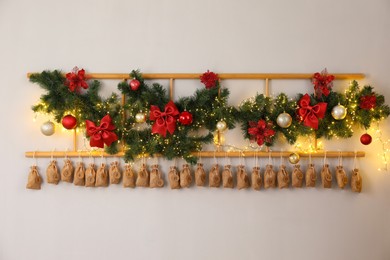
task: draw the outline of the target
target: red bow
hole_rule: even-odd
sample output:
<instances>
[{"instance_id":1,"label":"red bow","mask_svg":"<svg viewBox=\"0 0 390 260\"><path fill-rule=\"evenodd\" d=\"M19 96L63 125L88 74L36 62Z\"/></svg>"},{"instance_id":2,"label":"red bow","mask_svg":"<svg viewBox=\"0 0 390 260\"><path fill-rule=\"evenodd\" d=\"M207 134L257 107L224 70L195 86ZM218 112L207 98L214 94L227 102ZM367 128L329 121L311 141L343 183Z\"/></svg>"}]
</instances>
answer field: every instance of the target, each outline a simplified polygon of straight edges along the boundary
<instances>
[{"instance_id":1,"label":"red bow","mask_svg":"<svg viewBox=\"0 0 390 260\"><path fill-rule=\"evenodd\" d=\"M332 75L329 75L326 68L320 73L316 72L313 76L312 82L314 85L315 93L317 98L321 98L323 93L326 97L330 94L330 93L332 86L333 88L333 84L332 81L336 78Z\"/></svg>"},{"instance_id":2,"label":"red bow","mask_svg":"<svg viewBox=\"0 0 390 260\"><path fill-rule=\"evenodd\" d=\"M155 120L155 122L152 127L152 133L157 133L163 136L164 137L166 137L166 133L167 131L172 134L173 134L176 128L176 118L179 114L179 112L177 108L171 100L165 107L164 113L160 111L159 107L153 105L151 106L150 115L150 120Z\"/></svg>"},{"instance_id":3,"label":"red bow","mask_svg":"<svg viewBox=\"0 0 390 260\"><path fill-rule=\"evenodd\" d=\"M118 140L118 139L117 135L113 132L111 131L115 130L115 126L112 122L111 118L108 114L102 118L100 125L97 128L94 122L87 120L86 121L86 125L87 135L90 136L90 145L91 147L95 147L104 148L104 143L108 146L110 146L113 142Z\"/></svg>"},{"instance_id":4,"label":"red bow","mask_svg":"<svg viewBox=\"0 0 390 260\"><path fill-rule=\"evenodd\" d=\"M85 74L85 70L83 69L79 70L78 67L75 67L72 72L66 74L66 80L67 78L66 84L69 88L70 91L75 92L73 91L79 92L81 87L85 89L89 88L88 87L88 85L85 80L86 79Z\"/></svg>"},{"instance_id":5,"label":"red bow","mask_svg":"<svg viewBox=\"0 0 390 260\"><path fill-rule=\"evenodd\" d=\"M323 102L319 102L319 103L313 106L310 106L310 96L306 93L298 102L300 107L298 110L298 114L300 117L301 121L303 121L304 125L318 130L318 126L319 122L318 118L324 118L327 107L327 103Z\"/></svg>"}]
</instances>

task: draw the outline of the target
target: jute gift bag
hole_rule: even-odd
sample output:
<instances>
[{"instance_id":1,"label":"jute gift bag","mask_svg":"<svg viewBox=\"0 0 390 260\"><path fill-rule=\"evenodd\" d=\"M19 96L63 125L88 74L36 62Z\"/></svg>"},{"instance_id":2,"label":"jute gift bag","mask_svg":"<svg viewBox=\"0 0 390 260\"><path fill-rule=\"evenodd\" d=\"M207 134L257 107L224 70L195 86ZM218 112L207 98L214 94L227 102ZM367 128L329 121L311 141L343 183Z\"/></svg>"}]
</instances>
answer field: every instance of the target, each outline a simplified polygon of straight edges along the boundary
<instances>
[{"instance_id":1,"label":"jute gift bag","mask_svg":"<svg viewBox=\"0 0 390 260\"><path fill-rule=\"evenodd\" d=\"M322 169L321 172L321 179L323 188L331 188L332 186L332 175L329 169L329 165L327 164L325 164Z\"/></svg>"},{"instance_id":2,"label":"jute gift bag","mask_svg":"<svg viewBox=\"0 0 390 260\"><path fill-rule=\"evenodd\" d=\"M182 169L180 173L180 185L182 188L186 188L190 187L190 186L192 182L192 178L190 169L188 164L184 164Z\"/></svg>"},{"instance_id":3,"label":"jute gift bag","mask_svg":"<svg viewBox=\"0 0 390 260\"><path fill-rule=\"evenodd\" d=\"M107 187L108 185L108 172L105 163L101 163L101 164L96 173L96 181L95 186L98 187Z\"/></svg>"},{"instance_id":4,"label":"jute gift bag","mask_svg":"<svg viewBox=\"0 0 390 260\"><path fill-rule=\"evenodd\" d=\"M276 174L274 170L273 171L273 166L267 163L264 175L264 188L275 188L276 186Z\"/></svg>"},{"instance_id":5,"label":"jute gift bag","mask_svg":"<svg viewBox=\"0 0 390 260\"><path fill-rule=\"evenodd\" d=\"M209 187L220 187L221 183L221 178L219 170L219 166L218 164L214 164L211 169L209 173Z\"/></svg>"},{"instance_id":6,"label":"jute gift bag","mask_svg":"<svg viewBox=\"0 0 390 260\"><path fill-rule=\"evenodd\" d=\"M176 166L170 166L170 170L168 174L168 179L170 184L170 188L173 189L180 189L180 177Z\"/></svg>"},{"instance_id":7,"label":"jute gift bag","mask_svg":"<svg viewBox=\"0 0 390 260\"><path fill-rule=\"evenodd\" d=\"M85 186L88 187L95 187L96 177L95 164L90 162L85 172Z\"/></svg>"},{"instance_id":8,"label":"jute gift bag","mask_svg":"<svg viewBox=\"0 0 390 260\"><path fill-rule=\"evenodd\" d=\"M161 170L160 172L158 164L153 164L152 167L150 174L150 187L153 188L160 188L164 186L164 179L163 181Z\"/></svg>"},{"instance_id":9,"label":"jute gift bag","mask_svg":"<svg viewBox=\"0 0 390 260\"><path fill-rule=\"evenodd\" d=\"M135 186L135 175L133 171L132 166L129 164L125 164L125 170L123 176L123 187L132 188L136 187Z\"/></svg>"},{"instance_id":10,"label":"jute gift bag","mask_svg":"<svg viewBox=\"0 0 390 260\"><path fill-rule=\"evenodd\" d=\"M136 186L139 187L149 187L149 172L147 171L147 167L145 163L143 163L140 168L138 172L138 175L136 181Z\"/></svg>"},{"instance_id":11,"label":"jute gift bag","mask_svg":"<svg viewBox=\"0 0 390 260\"><path fill-rule=\"evenodd\" d=\"M115 161L110 163L109 172L109 176L110 184L118 184L120 183L121 175L122 175L119 167L119 162L117 161Z\"/></svg>"},{"instance_id":12,"label":"jute gift bag","mask_svg":"<svg viewBox=\"0 0 390 260\"><path fill-rule=\"evenodd\" d=\"M295 167L294 168L292 174L292 187L297 188L301 188L303 183L303 178L304 176L300 168L300 166L301 165L297 164L293 166Z\"/></svg>"},{"instance_id":13,"label":"jute gift bag","mask_svg":"<svg viewBox=\"0 0 390 260\"><path fill-rule=\"evenodd\" d=\"M41 189L41 183L42 181L38 171L38 167L36 165L32 165L34 166L31 166L26 187L28 189L34 189L38 190Z\"/></svg>"},{"instance_id":14,"label":"jute gift bag","mask_svg":"<svg viewBox=\"0 0 390 260\"><path fill-rule=\"evenodd\" d=\"M357 192L360 193L362 189L362 179L358 169L356 169L356 168L352 170L351 183L351 188L353 192Z\"/></svg>"},{"instance_id":15,"label":"jute gift bag","mask_svg":"<svg viewBox=\"0 0 390 260\"><path fill-rule=\"evenodd\" d=\"M315 164L309 163L308 167L306 171L305 177L306 187L315 187L316 185L317 176L314 165Z\"/></svg>"},{"instance_id":16,"label":"jute gift bag","mask_svg":"<svg viewBox=\"0 0 390 260\"><path fill-rule=\"evenodd\" d=\"M348 178L346 173L344 169L343 170L343 166L339 165L340 166L336 166L336 177L337 183L339 187L339 188L343 189L346 185L348 182Z\"/></svg>"},{"instance_id":17,"label":"jute gift bag","mask_svg":"<svg viewBox=\"0 0 390 260\"><path fill-rule=\"evenodd\" d=\"M251 182L252 188L256 190L260 190L260 189L262 185L262 180L260 171L260 167L256 166L254 166L252 170L251 177Z\"/></svg>"},{"instance_id":18,"label":"jute gift bag","mask_svg":"<svg viewBox=\"0 0 390 260\"><path fill-rule=\"evenodd\" d=\"M61 181L72 183L73 181L74 168L70 159L65 159L64 161L64 165L61 171Z\"/></svg>"},{"instance_id":19,"label":"jute gift bag","mask_svg":"<svg viewBox=\"0 0 390 260\"><path fill-rule=\"evenodd\" d=\"M224 188L232 188L234 187L232 171L231 170L231 165L225 165L223 170L222 173L222 183Z\"/></svg>"},{"instance_id":20,"label":"jute gift bag","mask_svg":"<svg viewBox=\"0 0 390 260\"><path fill-rule=\"evenodd\" d=\"M250 187L249 178L244 165L238 165L237 168L237 187L240 191L240 189L245 189L249 187Z\"/></svg>"},{"instance_id":21,"label":"jute gift bag","mask_svg":"<svg viewBox=\"0 0 390 260\"><path fill-rule=\"evenodd\" d=\"M288 188L289 186L290 181L290 177L286 169L286 166L282 164L281 166L280 164L279 170L277 174L277 180L279 189Z\"/></svg>"},{"instance_id":22,"label":"jute gift bag","mask_svg":"<svg viewBox=\"0 0 390 260\"><path fill-rule=\"evenodd\" d=\"M78 161L80 162L77 162L73 181L74 185L79 186L84 186L85 184L85 170L84 163L82 161Z\"/></svg>"},{"instance_id":23,"label":"jute gift bag","mask_svg":"<svg viewBox=\"0 0 390 260\"><path fill-rule=\"evenodd\" d=\"M195 182L196 186L204 186L206 181L206 175L205 171L203 167L203 163L198 163L197 166L195 173Z\"/></svg>"},{"instance_id":24,"label":"jute gift bag","mask_svg":"<svg viewBox=\"0 0 390 260\"><path fill-rule=\"evenodd\" d=\"M48 183L57 185L58 184L60 179L60 175L58 170L56 160L51 160L49 165L47 168L46 173L47 181Z\"/></svg>"}]
</instances>

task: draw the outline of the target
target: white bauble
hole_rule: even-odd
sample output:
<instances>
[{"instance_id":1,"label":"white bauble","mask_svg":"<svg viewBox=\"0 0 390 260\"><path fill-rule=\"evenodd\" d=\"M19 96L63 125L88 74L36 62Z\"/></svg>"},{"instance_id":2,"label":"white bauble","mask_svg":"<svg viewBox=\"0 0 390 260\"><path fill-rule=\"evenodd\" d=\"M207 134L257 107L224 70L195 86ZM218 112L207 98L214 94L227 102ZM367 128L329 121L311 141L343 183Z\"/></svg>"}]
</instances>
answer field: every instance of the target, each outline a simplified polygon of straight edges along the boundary
<instances>
[{"instance_id":1,"label":"white bauble","mask_svg":"<svg viewBox=\"0 0 390 260\"><path fill-rule=\"evenodd\" d=\"M287 128L291 125L292 121L292 118L288 113L284 112L280 114L279 114L276 120L276 121L278 125L279 126L283 128Z\"/></svg>"},{"instance_id":2,"label":"white bauble","mask_svg":"<svg viewBox=\"0 0 390 260\"><path fill-rule=\"evenodd\" d=\"M333 118L337 120L342 120L346 117L347 113L347 108L342 105L338 104L338 105L333 107L331 113Z\"/></svg>"},{"instance_id":3,"label":"white bauble","mask_svg":"<svg viewBox=\"0 0 390 260\"><path fill-rule=\"evenodd\" d=\"M55 124L53 122L49 121L48 121L44 123L43 123L41 127L41 130L42 134L47 135L45 136L50 136L54 134L55 130Z\"/></svg>"}]
</instances>

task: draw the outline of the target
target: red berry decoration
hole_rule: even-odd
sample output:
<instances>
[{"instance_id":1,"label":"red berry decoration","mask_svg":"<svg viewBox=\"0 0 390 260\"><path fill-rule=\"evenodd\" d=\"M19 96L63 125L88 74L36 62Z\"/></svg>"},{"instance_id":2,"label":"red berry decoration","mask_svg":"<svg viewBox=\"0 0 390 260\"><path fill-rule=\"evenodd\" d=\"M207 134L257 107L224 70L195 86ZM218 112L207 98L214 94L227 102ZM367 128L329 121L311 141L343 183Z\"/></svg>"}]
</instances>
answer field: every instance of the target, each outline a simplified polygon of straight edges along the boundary
<instances>
[{"instance_id":1,"label":"red berry decoration","mask_svg":"<svg viewBox=\"0 0 390 260\"><path fill-rule=\"evenodd\" d=\"M77 119L72 115L67 115L62 118L62 123L63 127L70 130L70 129L74 129L77 125Z\"/></svg>"},{"instance_id":2,"label":"red berry decoration","mask_svg":"<svg viewBox=\"0 0 390 260\"><path fill-rule=\"evenodd\" d=\"M136 79L132 79L134 80L131 80L129 86L130 84L130 88L134 91L138 90L139 86L140 86L140 82Z\"/></svg>"},{"instance_id":3,"label":"red berry decoration","mask_svg":"<svg viewBox=\"0 0 390 260\"><path fill-rule=\"evenodd\" d=\"M360 138L361 143L364 145L368 145L372 142L372 138L369 134L365 133L366 134L363 134Z\"/></svg>"},{"instance_id":4,"label":"red berry decoration","mask_svg":"<svg viewBox=\"0 0 390 260\"><path fill-rule=\"evenodd\" d=\"M191 113L187 111L182 111L184 112L180 113L179 118L179 122L183 125L190 125L193 121L193 117Z\"/></svg>"}]
</instances>

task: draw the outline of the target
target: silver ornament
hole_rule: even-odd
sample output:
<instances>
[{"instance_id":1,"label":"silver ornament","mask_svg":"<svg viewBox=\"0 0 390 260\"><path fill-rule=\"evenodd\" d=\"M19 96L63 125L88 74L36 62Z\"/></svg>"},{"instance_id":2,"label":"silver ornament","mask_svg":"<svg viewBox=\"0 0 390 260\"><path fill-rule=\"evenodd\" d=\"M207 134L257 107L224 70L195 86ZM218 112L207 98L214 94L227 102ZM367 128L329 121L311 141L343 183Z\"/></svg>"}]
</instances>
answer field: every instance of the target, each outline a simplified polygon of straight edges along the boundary
<instances>
[{"instance_id":1,"label":"silver ornament","mask_svg":"<svg viewBox=\"0 0 390 260\"><path fill-rule=\"evenodd\" d=\"M279 126L283 128L287 128L291 125L292 121L292 118L288 113L284 112L280 114L279 114L276 120L276 121L278 125Z\"/></svg>"},{"instance_id":2,"label":"silver ornament","mask_svg":"<svg viewBox=\"0 0 390 260\"><path fill-rule=\"evenodd\" d=\"M136 122L139 123L144 123L146 120L146 115L143 113L137 113L135 117Z\"/></svg>"},{"instance_id":3,"label":"silver ornament","mask_svg":"<svg viewBox=\"0 0 390 260\"><path fill-rule=\"evenodd\" d=\"M331 113L333 118L337 120L342 120L346 117L347 113L347 108L342 105L339 104L335 106L332 109Z\"/></svg>"},{"instance_id":4,"label":"silver ornament","mask_svg":"<svg viewBox=\"0 0 390 260\"><path fill-rule=\"evenodd\" d=\"M223 131L226 130L227 126L226 122L224 121L220 121L218 122L217 123L216 127L219 131Z\"/></svg>"},{"instance_id":5,"label":"silver ornament","mask_svg":"<svg viewBox=\"0 0 390 260\"><path fill-rule=\"evenodd\" d=\"M298 153L291 153L288 158L289 162L292 164L296 164L300 161L300 157Z\"/></svg>"},{"instance_id":6,"label":"silver ornament","mask_svg":"<svg viewBox=\"0 0 390 260\"><path fill-rule=\"evenodd\" d=\"M48 121L44 123L43 123L41 127L41 130L42 134L47 135L45 136L50 136L54 134L55 130L55 124L53 122L49 121Z\"/></svg>"}]
</instances>

